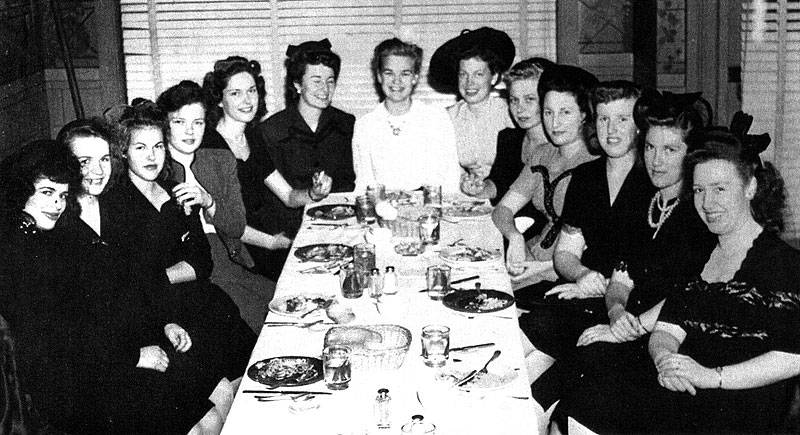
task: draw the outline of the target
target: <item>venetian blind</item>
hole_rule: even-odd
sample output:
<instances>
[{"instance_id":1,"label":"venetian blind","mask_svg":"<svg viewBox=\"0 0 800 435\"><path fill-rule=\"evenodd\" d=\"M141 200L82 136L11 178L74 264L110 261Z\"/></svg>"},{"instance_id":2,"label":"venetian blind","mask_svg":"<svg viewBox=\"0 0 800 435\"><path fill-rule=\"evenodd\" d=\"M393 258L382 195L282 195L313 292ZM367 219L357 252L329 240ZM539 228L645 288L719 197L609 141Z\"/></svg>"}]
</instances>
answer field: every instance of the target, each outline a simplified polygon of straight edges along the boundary
<instances>
[{"instance_id":1,"label":"venetian blind","mask_svg":"<svg viewBox=\"0 0 800 435\"><path fill-rule=\"evenodd\" d=\"M742 2L742 96L743 110L753 115L755 119L751 132L756 133L767 132L772 136L771 158L785 180L789 206L787 212L785 238L797 242L800 238L800 142L800 84L800 0L751 0Z\"/></svg>"},{"instance_id":2,"label":"venetian blind","mask_svg":"<svg viewBox=\"0 0 800 435\"><path fill-rule=\"evenodd\" d=\"M202 1L180 0L122 0L123 46L125 58L128 96L153 98L163 90L183 79L200 81L216 60L235 54L260 61L267 86L267 106L271 114L283 108L284 59L287 45L328 37L343 63L333 105L358 116L370 110L377 101L369 66L373 48L382 40L394 36L419 45L424 49L423 75L416 98L448 104L454 100L454 96L438 94L427 86L427 68L429 59L436 47L466 29L490 26L507 32L517 45L517 60L533 56L541 56L556 60L555 21L556 0L266 0Z\"/></svg>"}]
</instances>

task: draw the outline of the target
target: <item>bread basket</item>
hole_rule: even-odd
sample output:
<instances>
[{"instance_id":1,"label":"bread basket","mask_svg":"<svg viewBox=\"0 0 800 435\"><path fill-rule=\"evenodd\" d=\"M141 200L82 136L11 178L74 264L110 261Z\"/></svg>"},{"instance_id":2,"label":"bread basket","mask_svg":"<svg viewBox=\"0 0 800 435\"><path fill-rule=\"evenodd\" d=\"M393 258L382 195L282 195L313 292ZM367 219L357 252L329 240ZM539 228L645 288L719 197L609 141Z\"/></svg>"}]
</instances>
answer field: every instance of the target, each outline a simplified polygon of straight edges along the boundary
<instances>
[{"instance_id":1,"label":"bread basket","mask_svg":"<svg viewBox=\"0 0 800 435\"><path fill-rule=\"evenodd\" d=\"M344 326L331 327L326 334L324 342L325 346L336 344L349 346L351 350L351 364L355 369L372 370L399 369L402 365L411 342L411 332L406 328L398 325L386 324L376 325Z\"/></svg>"}]
</instances>

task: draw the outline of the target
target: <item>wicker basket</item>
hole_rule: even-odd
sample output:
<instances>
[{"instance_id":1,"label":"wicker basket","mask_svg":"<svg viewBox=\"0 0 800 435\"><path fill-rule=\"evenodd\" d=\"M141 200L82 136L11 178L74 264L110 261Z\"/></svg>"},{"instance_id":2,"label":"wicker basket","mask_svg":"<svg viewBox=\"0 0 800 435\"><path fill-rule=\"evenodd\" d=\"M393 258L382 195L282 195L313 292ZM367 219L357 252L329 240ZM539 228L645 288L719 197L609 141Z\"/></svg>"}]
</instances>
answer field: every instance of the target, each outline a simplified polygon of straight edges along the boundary
<instances>
[{"instance_id":1,"label":"wicker basket","mask_svg":"<svg viewBox=\"0 0 800 435\"><path fill-rule=\"evenodd\" d=\"M407 328L397 325L381 324L379 325L344 326L333 327L326 334L324 342L325 346L336 344L349 346L352 350L352 366L357 369L369 370L378 369L396 369L402 366L411 341L411 333Z\"/></svg>"}]
</instances>

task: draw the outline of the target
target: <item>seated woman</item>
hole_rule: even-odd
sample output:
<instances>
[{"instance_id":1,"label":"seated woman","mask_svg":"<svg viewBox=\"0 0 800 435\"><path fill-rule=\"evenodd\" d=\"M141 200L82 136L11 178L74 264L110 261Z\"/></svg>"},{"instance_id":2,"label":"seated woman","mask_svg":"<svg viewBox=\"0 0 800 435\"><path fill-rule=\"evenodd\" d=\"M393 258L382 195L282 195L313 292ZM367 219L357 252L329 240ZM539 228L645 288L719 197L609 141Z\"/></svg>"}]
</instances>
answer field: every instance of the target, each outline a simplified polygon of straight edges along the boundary
<instances>
[{"instance_id":1,"label":"seated woman","mask_svg":"<svg viewBox=\"0 0 800 435\"><path fill-rule=\"evenodd\" d=\"M204 135L206 110L204 93L199 85L191 81L183 81L161 93L156 103L167 116L168 142L173 172L172 179L178 183L172 190L176 198L186 209L198 204L202 209L200 218L210 245L214 267L209 280L224 290L238 306L242 317L256 333L260 331L266 315L267 306L273 295L275 283L246 269L253 266L248 251L240 241L246 230L250 241L261 240L260 246L269 248L274 241L274 237L254 229L247 229L240 185L236 173L236 160L228 150L216 148L200 148Z\"/></svg>"},{"instance_id":2,"label":"seated woman","mask_svg":"<svg viewBox=\"0 0 800 435\"><path fill-rule=\"evenodd\" d=\"M644 163L651 181L658 190L651 199L647 219L653 236L647 240L641 256L628 259L625 267L613 272L604 297L609 321L586 329L579 338L573 354L559 360L532 384L533 397L543 409L548 409L582 376L600 376L626 362L626 358L605 358L604 353L616 355L636 353L647 345L647 331L652 331L657 314L649 311L660 309L663 299L675 283L682 282L698 273L716 241L687 200L679 196L683 185L682 166L684 156L692 150L687 143L687 137L704 126L707 112L699 93L680 95L648 91L637 101L634 111L636 123L644 137ZM597 341L626 342L625 345L601 344Z\"/></svg>"},{"instance_id":3,"label":"seated woman","mask_svg":"<svg viewBox=\"0 0 800 435\"><path fill-rule=\"evenodd\" d=\"M499 83L502 72L507 70L513 63L515 52L513 41L505 32L487 27L462 31L460 35L446 42L436 50L431 58L429 69L429 81L433 87L449 93L457 92L460 99L457 103L447 109L453 123L456 134L456 142L460 165L470 172L474 180L482 180L487 177L494 163L497 137L497 133L504 129L513 127L505 100L492 95L493 88Z\"/></svg>"},{"instance_id":4,"label":"seated woman","mask_svg":"<svg viewBox=\"0 0 800 435\"><path fill-rule=\"evenodd\" d=\"M238 379L245 370L256 336L240 317L238 308L226 293L209 281L213 265L208 240L203 231L199 216L200 204L187 207L178 202L176 183L168 179L169 168L168 151L164 138L165 116L152 102L146 101L130 108L122 114L119 127L121 138L113 153L123 157L127 171L106 195L106 201L112 218L107 232L109 243L125 248L132 268L139 274L152 274L161 285L151 287L148 296L152 305L169 310L191 334L193 345L205 363L204 372L211 376L223 376L230 380Z\"/></svg>"},{"instance_id":5,"label":"seated woman","mask_svg":"<svg viewBox=\"0 0 800 435\"><path fill-rule=\"evenodd\" d=\"M201 421L203 427L219 426L229 407L234 388L220 376L199 377L203 362L196 357L189 334L177 324L178 320L162 307L151 306L145 295L147 287L160 284L148 280L149 276L134 273L128 262L129 254L106 242L104 230L115 217L110 216L101 193L109 186L112 174L125 170L111 158L111 143L115 143L113 132L103 121L90 119L73 121L62 127L57 141L75 155L81 165L84 188L76 198L81 210L68 209L57 223L56 233L64 251L69 252L78 263L74 270L90 311L88 330L104 331L103 334L89 335L93 367L89 372L100 381L95 394L104 408L102 415L112 431L123 431L133 427L151 428L155 430L174 430L196 420L194 415L209 408L207 398L217 406L209 411ZM158 426L172 422L159 421L160 406L174 401L187 416L176 419L178 427ZM117 392L121 387L133 393L128 397L120 397ZM133 364L132 354L141 354L138 364ZM142 368L154 370L163 374L145 372Z\"/></svg>"},{"instance_id":6,"label":"seated woman","mask_svg":"<svg viewBox=\"0 0 800 435\"><path fill-rule=\"evenodd\" d=\"M440 185L445 192L458 192L461 170L458 162L453 125L445 110L412 100L412 94L419 80L423 49L393 37L376 45L372 61L372 70L382 101L375 109L361 117L355 123L353 141L353 158L356 177L356 191L362 191L370 184L382 184L391 190L415 190L424 185Z\"/></svg>"},{"instance_id":7,"label":"seated woman","mask_svg":"<svg viewBox=\"0 0 800 435\"><path fill-rule=\"evenodd\" d=\"M773 165L759 161L760 147L745 146L732 134L718 130L708 132L696 139L701 146L684 160L685 189L691 189L695 210L711 232L717 236L717 244L707 259L700 275L667 298L649 341L649 358L626 361L626 365L601 377L589 377L558 404L553 418L563 422L568 415L593 430L607 432L734 432L757 433L780 432L786 415L792 378L800 374L800 325L798 311L800 300L800 254L780 240L776 233L782 229L783 185Z\"/></svg>"},{"instance_id":8,"label":"seated woman","mask_svg":"<svg viewBox=\"0 0 800 435\"><path fill-rule=\"evenodd\" d=\"M110 174L108 133L98 121L78 121L66 126L74 132L75 151L81 154L80 164L67 147L52 141L39 141L26 146L3 162L2 201L5 225L0 245L15 254L0 266L0 296L3 308L2 314L10 320L16 336L17 366L22 391L30 395L44 423L71 433L117 433L122 432L185 433L191 429L199 431L221 427L221 414L207 398L214 386L204 391L192 388L198 384L196 367L185 355L191 347L191 340L185 330L175 323L157 322L157 315L132 291L120 292L131 280L124 258L109 250L109 244L97 243L88 234L97 235L92 228L97 210L83 198L103 190ZM65 213L71 214L82 226L62 226ZM86 224L80 218L76 199L86 206ZM97 150L103 143L106 150Z\"/></svg>"},{"instance_id":9,"label":"seated woman","mask_svg":"<svg viewBox=\"0 0 800 435\"><path fill-rule=\"evenodd\" d=\"M229 149L237 159L237 173L242 191L242 197L245 205L247 226L242 239L246 243L255 262L255 270L273 280L277 280L292 241L276 228L277 223L272 220L273 199L277 197L284 207L298 208L326 197L330 191L332 180L325 174L315 177L309 188L294 189L274 165L265 147L260 145L254 128L266 111L264 99L266 92L259 62L236 56L232 56L215 62L213 70L205 75L203 87L209 97L207 117L208 124L215 128L206 128L202 147ZM252 230L257 230L264 234L276 234L271 243Z\"/></svg>"},{"instance_id":10,"label":"seated woman","mask_svg":"<svg viewBox=\"0 0 800 435\"><path fill-rule=\"evenodd\" d=\"M331 50L331 43L326 39L319 41L307 41L297 46L291 45L287 48L285 91L286 109L276 113L256 127L255 134L259 141L259 146L265 147L276 168L294 189L311 189L315 174L324 173L332 178L331 192L352 192L355 186L355 178L352 159L352 140L355 117L331 106L340 70L341 61L338 55ZM290 209L273 197L266 216L273 225L272 232L282 231L293 236L299 229L302 219L303 209ZM313 200L320 200L321 196L314 196Z\"/></svg>"},{"instance_id":11,"label":"seated woman","mask_svg":"<svg viewBox=\"0 0 800 435\"><path fill-rule=\"evenodd\" d=\"M625 81L601 82L592 93L592 102L598 139L604 154L602 158L580 165L574 169L565 196L561 218L562 224L553 256L554 267L561 280L554 282L546 281L515 291L518 306L531 312L520 317L520 326L538 352L536 356L541 360L537 365L539 373L530 372L531 379L536 379L543 369L549 368L554 361L573 351L579 336L586 327L607 322L607 315L602 297L613 268L619 261L641 256L643 242L653 235L646 221L647 208L654 192L638 154L638 136L632 110L641 92L635 84ZM575 133L559 124L566 115L574 115L575 109L563 108L558 112L544 111L545 125L551 116L555 118L554 137L562 137Z\"/></svg>"},{"instance_id":12,"label":"seated woman","mask_svg":"<svg viewBox=\"0 0 800 435\"><path fill-rule=\"evenodd\" d=\"M589 145L592 132L591 121L590 92L598 82L593 75L579 68L565 65L553 65L541 75L541 79L513 79L524 74L537 74L538 68L527 60L515 65L508 75L512 113L520 126L529 128L526 133L527 143L533 145L533 140L541 130L540 109L545 115L544 129L553 142L536 143L526 166L518 169L518 176L493 212L492 217L494 223L507 240L506 267L516 287L533 284L544 279L552 282L557 279L552 266L553 251L556 237L561 227L560 215L572 169L595 158L589 153ZM543 215L547 222L540 234L527 241L515 225L514 216L529 203ZM513 153L518 154L520 145L524 146L525 139L520 138L519 144ZM504 130L498 140L498 148L503 137Z\"/></svg>"}]
</instances>

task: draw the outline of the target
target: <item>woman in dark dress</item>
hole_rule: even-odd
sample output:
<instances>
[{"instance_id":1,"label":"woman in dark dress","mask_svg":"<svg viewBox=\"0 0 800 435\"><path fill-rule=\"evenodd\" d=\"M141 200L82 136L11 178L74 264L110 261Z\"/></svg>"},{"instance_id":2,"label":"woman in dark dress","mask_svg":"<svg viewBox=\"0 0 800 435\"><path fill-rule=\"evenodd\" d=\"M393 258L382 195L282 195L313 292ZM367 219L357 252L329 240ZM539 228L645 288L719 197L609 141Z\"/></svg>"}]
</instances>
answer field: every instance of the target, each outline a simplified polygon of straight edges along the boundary
<instances>
[{"instance_id":1,"label":"woman in dark dress","mask_svg":"<svg viewBox=\"0 0 800 435\"><path fill-rule=\"evenodd\" d=\"M520 326L537 351L539 373L532 372L530 377L534 380L555 361L572 352L579 336L587 327L607 322L607 315L602 297L614 266L620 261L639 257L643 251L644 242L653 235L646 221L647 208L654 191L638 153L638 131L634 121L633 108L640 95L640 89L632 82L615 81L600 83L591 94L598 139L604 154L602 158L580 165L574 169L566 192L561 217L562 226L556 244L553 256L554 267L561 279L556 282L542 282L515 292L519 306L531 312L520 317Z\"/></svg>"},{"instance_id":2,"label":"woman in dark dress","mask_svg":"<svg viewBox=\"0 0 800 435\"><path fill-rule=\"evenodd\" d=\"M226 293L209 281L213 266L209 246L198 215L201 206L181 203L174 197L176 184L168 179L168 152L164 137L164 114L151 102L144 102L129 108L122 115L119 127L121 139L115 153L123 157L128 170L105 196L110 216L114 217L106 232L110 244L125 248L130 255L129 262L136 273L152 273L161 285L148 287L150 304L166 309L191 335L193 345L204 364L201 376L224 377L232 381L241 378L257 337L240 317L238 308Z\"/></svg>"},{"instance_id":3,"label":"woman in dark dress","mask_svg":"<svg viewBox=\"0 0 800 435\"><path fill-rule=\"evenodd\" d=\"M605 303L610 321L587 328L578 339L575 354L559 360L532 384L534 398L543 410L547 409L582 376L599 375L627 362L626 358L614 358L622 353L637 355L647 344L647 331L651 331L664 298L673 285L699 273L705 260L713 247L715 239L700 219L688 200L681 198L683 157L690 151L686 138L696 130L702 128L707 117L701 113L706 109L697 94L678 95L648 91L637 101L634 110L636 123L644 137L644 161L650 180L658 190L651 199L647 219L653 236L646 243L642 256L627 259L626 269L613 271L605 296Z\"/></svg>"},{"instance_id":4,"label":"woman in dark dress","mask_svg":"<svg viewBox=\"0 0 800 435\"><path fill-rule=\"evenodd\" d=\"M731 432L762 433L783 431L793 379L800 373L800 255L775 235L782 228L783 184L773 165L759 161L758 154L764 148L745 146L732 134L717 130L708 132L695 139L702 145L685 159L684 172L687 176L686 189L691 188L695 210L718 240L699 276L668 297L649 340L649 358L628 361L624 369L586 378L558 404L553 418L563 423L568 415L592 430L606 432Z\"/></svg>"},{"instance_id":5,"label":"woman in dark dress","mask_svg":"<svg viewBox=\"0 0 800 435\"><path fill-rule=\"evenodd\" d=\"M276 167L294 189L311 189L314 173L325 173L332 178L331 192L349 192L355 189L355 176L352 157L352 140L355 117L331 106L340 70L341 61L338 55L331 51L331 43L326 39L319 41L308 41L296 46L290 45L287 49L285 89L286 109L274 114L256 128L256 135L265 147ZM290 235L295 235L302 221L302 209L293 209L272 198L269 216L274 231L283 231Z\"/></svg>"},{"instance_id":6,"label":"woman in dark dress","mask_svg":"<svg viewBox=\"0 0 800 435\"><path fill-rule=\"evenodd\" d=\"M61 249L75 261L73 272L88 313L83 328L87 331L103 331L102 334L84 334L93 366L88 372L96 382L89 383L100 411L106 431L117 433L134 432L185 433L200 419L197 430L212 428L221 424L224 410L230 406L223 391L230 396L233 392L228 381L220 382L221 377L200 377L202 362L192 350L192 339L165 307L151 304L145 296L148 286L160 285L158 281L147 281L156 274L135 273L128 260L130 254L123 247L110 244L104 231L116 217L109 215L105 199L101 194L107 187L112 174L111 144L116 140L110 128L101 120L76 120L64 126L58 136L58 143L78 158L83 178L83 189L76 199L80 207L67 210L58 222L54 234ZM124 169L114 164L116 171ZM123 389L127 395L118 394Z\"/></svg>"},{"instance_id":7,"label":"woman in dark dress","mask_svg":"<svg viewBox=\"0 0 800 435\"><path fill-rule=\"evenodd\" d=\"M255 262L255 270L276 282L284 263L292 241L285 236L274 218L275 200L279 200L280 207L300 208L309 203L321 200L330 192L332 181L330 177L323 173L309 179L307 188L294 188L276 167L266 148L255 133L255 127L266 113L264 98L266 94L260 64L256 61L237 56L233 56L215 62L214 69L205 76L203 86L209 97L208 107L215 109L207 111L208 124L215 128L207 128L202 147L229 149L237 159L237 173L240 182L248 226L263 233L276 235L273 245L265 248L256 240L248 240L247 230L244 239Z\"/></svg>"}]
</instances>

